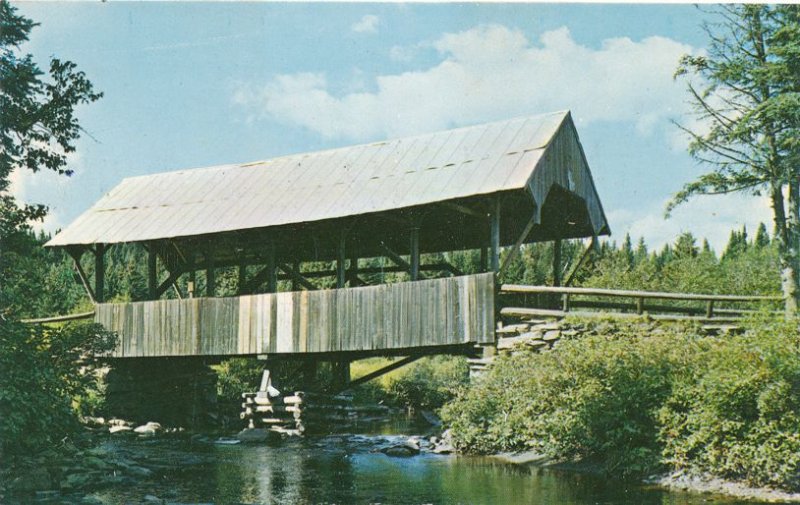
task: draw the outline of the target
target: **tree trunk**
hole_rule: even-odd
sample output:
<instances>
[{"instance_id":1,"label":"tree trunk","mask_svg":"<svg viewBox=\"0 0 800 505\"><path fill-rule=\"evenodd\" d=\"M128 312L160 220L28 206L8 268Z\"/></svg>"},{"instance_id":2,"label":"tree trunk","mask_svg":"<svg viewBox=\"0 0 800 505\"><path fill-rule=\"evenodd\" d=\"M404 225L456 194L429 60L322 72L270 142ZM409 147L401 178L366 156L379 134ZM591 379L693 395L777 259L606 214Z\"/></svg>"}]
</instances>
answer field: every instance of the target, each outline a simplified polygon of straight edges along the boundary
<instances>
[{"instance_id":1,"label":"tree trunk","mask_svg":"<svg viewBox=\"0 0 800 505\"><path fill-rule=\"evenodd\" d=\"M798 307L798 250L798 245L797 241L800 236L800 195L797 181L793 180L789 186L788 216L784 204L784 196L780 185L773 186L771 196L775 228L775 234L778 245L779 260L781 273L781 282L784 299L786 316L792 317L796 315Z\"/></svg>"}]
</instances>

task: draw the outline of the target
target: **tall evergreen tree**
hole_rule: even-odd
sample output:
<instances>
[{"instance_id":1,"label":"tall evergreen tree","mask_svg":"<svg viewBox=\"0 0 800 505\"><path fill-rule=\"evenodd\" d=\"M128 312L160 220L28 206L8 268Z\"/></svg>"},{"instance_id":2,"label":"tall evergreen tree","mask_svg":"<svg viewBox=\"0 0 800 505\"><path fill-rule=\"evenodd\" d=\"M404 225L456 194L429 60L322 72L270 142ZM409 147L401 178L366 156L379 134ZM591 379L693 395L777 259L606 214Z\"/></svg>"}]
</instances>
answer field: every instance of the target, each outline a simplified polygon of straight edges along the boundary
<instances>
[{"instance_id":1,"label":"tall evergreen tree","mask_svg":"<svg viewBox=\"0 0 800 505\"><path fill-rule=\"evenodd\" d=\"M758 227L754 241L754 246L759 249L762 249L770 245L770 238L765 223L761 222Z\"/></svg>"},{"instance_id":2,"label":"tall evergreen tree","mask_svg":"<svg viewBox=\"0 0 800 505\"><path fill-rule=\"evenodd\" d=\"M675 74L699 77L700 87L690 82L688 89L697 119L704 123L704 129L683 128L692 138L689 151L696 160L712 168L676 194L667 211L694 196L738 192L769 195L772 204L775 235L779 256L785 307L788 314L795 314L798 310L800 258L798 252L800 232L800 117L798 105L800 101L800 37L800 7L793 5L721 5L715 10L720 22L704 26L709 38L708 52L703 55L684 55Z\"/></svg>"}]
</instances>

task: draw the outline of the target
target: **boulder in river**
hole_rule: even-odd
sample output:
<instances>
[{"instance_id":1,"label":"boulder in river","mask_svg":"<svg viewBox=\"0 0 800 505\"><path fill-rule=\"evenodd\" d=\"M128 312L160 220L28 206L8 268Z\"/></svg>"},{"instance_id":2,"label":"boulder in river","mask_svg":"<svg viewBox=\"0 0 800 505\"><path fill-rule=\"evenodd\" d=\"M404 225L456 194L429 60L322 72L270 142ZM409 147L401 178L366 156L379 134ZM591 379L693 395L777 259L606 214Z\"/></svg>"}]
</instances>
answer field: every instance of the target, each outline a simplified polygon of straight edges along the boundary
<instances>
[{"instance_id":1,"label":"boulder in river","mask_svg":"<svg viewBox=\"0 0 800 505\"><path fill-rule=\"evenodd\" d=\"M265 442L273 436L273 433L266 429L262 428L245 428L237 434L236 439L244 443L256 443Z\"/></svg>"},{"instance_id":2,"label":"boulder in river","mask_svg":"<svg viewBox=\"0 0 800 505\"><path fill-rule=\"evenodd\" d=\"M410 457L419 454L420 450L419 445L411 442L407 442L403 443L394 445L381 449L381 452L388 456L397 457Z\"/></svg>"},{"instance_id":3,"label":"boulder in river","mask_svg":"<svg viewBox=\"0 0 800 505\"><path fill-rule=\"evenodd\" d=\"M153 436L162 430L162 426L156 422L149 422L143 425L136 427L133 431L138 434L148 436Z\"/></svg>"},{"instance_id":4,"label":"boulder in river","mask_svg":"<svg viewBox=\"0 0 800 505\"><path fill-rule=\"evenodd\" d=\"M109 432L110 434L121 433L131 432L133 430L131 427L123 425L114 425L109 428Z\"/></svg>"}]
</instances>

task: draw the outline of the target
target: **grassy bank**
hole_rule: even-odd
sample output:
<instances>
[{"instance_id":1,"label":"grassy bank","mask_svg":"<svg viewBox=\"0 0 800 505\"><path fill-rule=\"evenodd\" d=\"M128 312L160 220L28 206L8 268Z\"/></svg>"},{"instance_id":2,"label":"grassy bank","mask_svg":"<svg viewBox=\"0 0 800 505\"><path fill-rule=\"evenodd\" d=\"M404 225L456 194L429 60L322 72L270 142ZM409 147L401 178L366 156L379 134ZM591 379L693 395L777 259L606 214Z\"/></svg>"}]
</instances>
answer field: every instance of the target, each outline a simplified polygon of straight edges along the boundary
<instances>
[{"instance_id":1,"label":"grassy bank","mask_svg":"<svg viewBox=\"0 0 800 505\"><path fill-rule=\"evenodd\" d=\"M458 449L478 454L512 450L535 450L558 459L580 459L596 463L611 474L643 475L672 470L696 471L728 479L793 491L800 490L800 341L796 325L763 319L749 322L747 332L737 336L703 337L696 327L676 325L656 327L646 323L579 322L585 330L583 337L562 341L555 350L539 354L530 352L499 358L489 372L443 409L444 422L450 426Z\"/></svg>"}]
</instances>

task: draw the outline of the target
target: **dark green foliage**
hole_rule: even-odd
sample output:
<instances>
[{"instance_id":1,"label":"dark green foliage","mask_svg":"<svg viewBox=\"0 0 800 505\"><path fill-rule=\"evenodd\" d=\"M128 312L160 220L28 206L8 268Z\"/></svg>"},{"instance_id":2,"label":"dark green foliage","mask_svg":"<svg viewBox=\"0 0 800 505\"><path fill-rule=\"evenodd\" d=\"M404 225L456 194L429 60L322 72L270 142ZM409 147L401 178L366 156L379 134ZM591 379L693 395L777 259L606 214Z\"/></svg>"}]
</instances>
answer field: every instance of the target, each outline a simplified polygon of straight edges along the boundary
<instances>
[{"instance_id":1,"label":"dark green foliage","mask_svg":"<svg viewBox=\"0 0 800 505\"><path fill-rule=\"evenodd\" d=\"M694 339L684 335L683 328L670 329L654 337L645 335L654 328L649 325L592 322L575 326L589 335L580 339L563 341L555 352L538 354L532 353L500 358L485 377L443 410L443 418L452 427L458 448L472 452L532 449L559 458L580 458L601 462L606 471L626 474L647 472L660 468L657 413L670 393L673 376L683 374L699 345Z\"/></svg>"},{"instance_id":2,"label":"dark green foliage","mask_svg":"<svg viewBox=\"0 0 800 505\"><path fill-rule=\"evenodd\" d=\"M215 367L217 375L217 395L222 402L231 401L239 405L242 393L256 391L258 388L265 362L250 358L234 358L225 360ZM282 387L281 383L276 385Z\"/></svg>"},{"instance_id":3,"label":"dark green foliage","mask_svg":"<svg viewBox=\"0 0 800 505\"><path fill-rule=\"evenodd\" d=\"M72 324L57 328L44 328L38 325L28 325L0 319L0 413L0 450L9 457L23 454L60 443L76 426L76 420L71 403L96 381L92 372L93 363L85 361L84 356L110 351L116 343L115 336L104 330L101 326L92 324ZM83 370L77 366L78 360L83 360Z\"/></svg>"},{"instance_id":4,"label":"dark green foliage","mask_svg":"<svg viewBox=\"0 0 800 505\"><path fill-rule=\"evenodd\" d=\"M67 166L66 154L75 151L74 143L79 138L81 130L74 113L76 105L93 102L103 95L94 91L91 83L74 63L53 58L50 62L49 74L46 80L30 54L20 54L19 49L28 39L31 31L37 24L17 14L15 8L5 0L0 2L0 146L0 236L7 240L16 232L24 228L31 219L42 219L47 211L43 205L19 205L8 192L11 172L18 169L36 171L45 169L68 175L72 173Z\"/></svg>"},{"instance_id":5,"label":"dark green foliage","mask_svg":"<svg viewBox=\"0 0 800 505\"><path fill-rule=\"evenodd\" d=\"M750 331L742 336L718 341L706 347L699 359L694 359L691 372L675 378L672 393L660 410L658 417L664 462L675 468L700 469L725 478L744 480L754 485L771 486L797 491L800 487L800 363L797 358L800 351L800 335L795 324L762 319L754 322Z\"/></svg>"},{"instance_id":6,"label":"dark green foliage","mask_svg":"<svg viewBox=\"0 0 800 505\"><path fill-rule=\"evenodd\" d=\"M454 398L456 393L468 383L469 370L465 357L439 356L426 357L411 365L409 371L390 382L388 394L392 402L399 405L409 405L419 409L430 410L438 409Z\"/></svg>"},{"instance_id":7,"label":"dark green foliage","mask_svg":"<svg viewBox=\"0 0 800 505\"><path fill-rule=\"evenodd\" d=\"M797 491L800 486L800 336L795 324L762 319L750 322L746 334L719 338L702 336L694 326L655 326L651 323L573 322L586 336L564 341L554 351L540 354L530 353L500 358L488 373L442 410L460 450L479 453L532 449L559 459L577 458L597 463L610 473L640 475L662 470L704 471L716 476Z\"/></svg>"}]
</instances>

